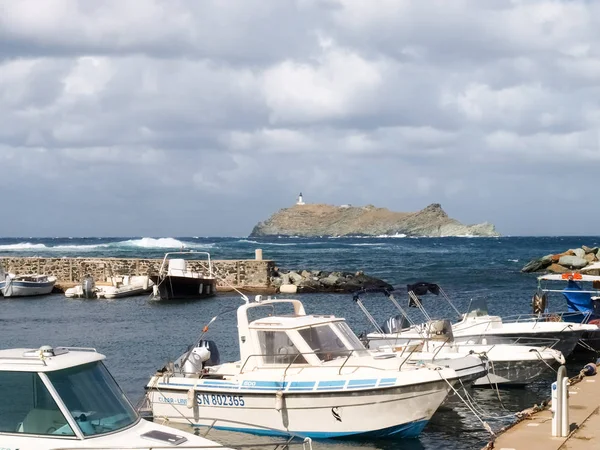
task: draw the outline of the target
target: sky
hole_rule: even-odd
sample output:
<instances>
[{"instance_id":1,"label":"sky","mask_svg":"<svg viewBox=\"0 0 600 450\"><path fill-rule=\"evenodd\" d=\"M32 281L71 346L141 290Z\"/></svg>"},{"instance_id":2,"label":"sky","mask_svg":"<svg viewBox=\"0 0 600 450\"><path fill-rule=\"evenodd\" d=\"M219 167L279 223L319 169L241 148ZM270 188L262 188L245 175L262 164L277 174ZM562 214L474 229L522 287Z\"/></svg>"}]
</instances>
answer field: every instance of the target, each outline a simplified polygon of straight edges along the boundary
<instances>
[{"instance_id":1,"label":"sky","mask_svg":"<svg viewBox=\"0 0 600 450\"><path fill-rule=\"evenodd\" d=\"M450 216L464 223L492 222L503 235L599 235L598 190L600 179L600 1L448 0L107 0L100 2L68 0L0 0L0 188L3 194L0 236L246 236L255 224L280 209L293 205L300 190L306 202L380 206L396 211L416 211L438 202Z\"/></svg>"}]
</instances>

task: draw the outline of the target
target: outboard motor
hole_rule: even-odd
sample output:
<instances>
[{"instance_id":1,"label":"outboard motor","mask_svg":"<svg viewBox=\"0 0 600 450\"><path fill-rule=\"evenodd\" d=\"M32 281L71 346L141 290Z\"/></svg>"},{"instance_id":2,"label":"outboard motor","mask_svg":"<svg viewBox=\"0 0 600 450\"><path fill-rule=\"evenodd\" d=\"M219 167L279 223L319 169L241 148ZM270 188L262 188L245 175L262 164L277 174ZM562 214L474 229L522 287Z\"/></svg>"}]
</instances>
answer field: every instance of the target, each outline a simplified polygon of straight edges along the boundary
<instances>
[{"instance_id":1,"label":"outboard motor","mask_svg":"<svg viewBox=\"0 0 600 450\"><path fill-rule=\"evenodd\" d=\"M83 298L91 299L96 297L95 286L95 281L93 277L92 276L88 274L83 279L81 285Z\"/></svg>"},{"instance_id":2,"label":"outboard motor","mask_svg":"<svg viewBox=\"0 0 600 450\"><path fill-rule=\"evenodd\" d=\"M190 374L201 373L203 366L204 362L210 359L211 355L210 351L205 347L194 347L191 351L186 361L183 366L183 373Z\"/></svg>"},{"instance_id":3,"label":"outboard motor","mask_svg":"<svg viewBox=\"0 0 600 450\"><path fill-rule=\"evenodd\" d=\"M428 323L428 337L433 340L453 341L453 337L452 326L450 320L446 319L440 320L433 320Z\"/></svg>"},{"instance_id":4,"label":"outboard motor","mask_svg":"<svg viewBox=\"0 0 600 450\"><path fill-rule=\"evenodd\" d=\"M385 334L394 334L399 333L402 329L410 327L410 325L406 319L403 315L399 314L400 315L393 316L389 318L382 324L381 328Z\"/></svg>"},{"instance_id":5,"label":"outboard motor","mask_svg":"<svg viewBox=\"0 0 600 450\"><path fill-rule=\"evenodd\" d=\"M211 340L200 340L197 347L205 348L209 351L210 355L209 359L204 362L204 366L207 367L218 365L220 364L220 355L215 342Z\"/></svg>"}]
</instances>

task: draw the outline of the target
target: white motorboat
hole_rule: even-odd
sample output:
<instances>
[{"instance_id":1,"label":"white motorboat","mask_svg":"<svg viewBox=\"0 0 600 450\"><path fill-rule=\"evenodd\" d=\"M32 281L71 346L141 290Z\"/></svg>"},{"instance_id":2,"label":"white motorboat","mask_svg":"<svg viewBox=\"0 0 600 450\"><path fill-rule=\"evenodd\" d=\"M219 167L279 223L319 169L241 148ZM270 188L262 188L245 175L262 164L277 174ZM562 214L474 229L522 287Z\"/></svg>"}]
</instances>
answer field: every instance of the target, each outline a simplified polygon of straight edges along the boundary
<instances>
[{"instance_id":1,"label":"white motorboat","mask_svg":"<svg viewBox=\"0 0 600 450\"><path fill-rule=\"evenodd\" d=\"M45 346L38 349L20 349L0 350L0 389L2 400L0 407L0 441L2 448L25 450L76 449L92 448L99 449L148 449L161 447L186 448L205 448L224 449L221 445L207 439L141 419L139 415L126 398L102 362L106 358L93 349L71 348Z\"/></svg>"},{"instance_id":2,"label":"white motorboat","mask_svg":"<svg viewBox=\"0 0 600 450\"><path fill-rule=\"evenodd\" d=\"M82 283L65 291L66 298L101 298L112 299L142 295L151 291L154 284L149 276L118 276L108 277L105 284L96 283L91 276L85 276Z\"/></svg>"},{"instance_id":3,"label":"white motorboat","mask_svg":"<svg viewBox=\"0 0 600 450\"><path fill-rule=\"evenodd\" d=\"M571 354L584 334L592 329L597 329L592 325L567 322L561 320L560 316L551 320L546 317L535 315L524 315L504 317L489 315L485 299L472 300L466 314L460 313L450 299L438 284L421 282L407 286L409 298L409 304L419 307L426 318L430 319L419 297L428 293L441 296L459 316L460 320L452 324L452 330L455 342L469 344L514 344L534 346L541 346L552 345L552 348L561 352L566 359Z\"/></svg>"},{"instance_id":4,"label":"white motorboat","mask_svg":"<svg viewBox=\"0 0 600 450\"><path fill-rule=\"evenodd\" d=\"M3 279L0 283L0 290L4 297L16 297L33 296L46 295L51 293L57 280L55 276L50 276L34 274L24 275L18 275L10 273L5 273L3 269L0 269L0 279Z\"/></svg>"},{"instance_id":5,"label":"white motorboat","mask_svg":"<svg viewBox=\"0 0 600 450\"><path fill-rule=\"evenodd\" d=\"M209 252L174 252L166 253L160 268L158 274L151 277L155 285L153 288L155 298L162 300L202 299L216 295L216 288L217 280L213 273L211 258ZM201 261L179 258L172 258L173 255L185 255L188 259L190 256L203 255L207 257L207 261ZM190 265L195 262L203 269L201 270L193 270Z\"/></svg>"},{"instance_id":6,"label":"white motorboat","mask_svg":"<svg viewBox=\"0 0 600 450\"><path fill-rule=\"evenodd\" d=\"M374 355L367 351L342 318L328 315L307 315L300 300L262 300L257 295L257 301L244 304L237 309L238 338L241 360L220 364L215 344L202 339L185 354L154 375L147 385L147 396L155 417L202 426L212 424L206 417L225 417L253 425L222 428L259 434L274 434L286 432L314 438L353 437L417 437L459 379L454 370L431 364L407 361L396 354ZM293 308L291 315L283 315L276 311L283 307ZM251 322L249 316L260 316Z\"/></svg>"},{"instance_id":7,"label":"white motorboat","mask_svg":"<svg viewBox=\"0 0 600 450\"><path fill-rule=\"evenodd\" d=\"M390 292L382 289L369 289L370 292L383 292L402 314L387 320L383 326L379 326L366 308L359 294L355 294L354 300L374 326L376 331L367 335L369 348L384 352L395 351L405 355L410 359L425 360L452 367L461 375L460 364L468 368L462 358L479 356L488 362L487 373L480 376L465 377L467 381L472 381L477 386L497 384L510 385L524 385L533 381L550 369L565 362L563 355L553 348L510 344L489 344L457 342L453 335L453 327L449 320L428 320L425 324L416 325Z\"/></svg>"},{"instance_id":8,"label":"white motorboat","mask_svg":"<svg viewBox=\"0 0 600 450\"><path fill-rule=\"evenodd\" d=\"M91 449L98 450L152 450L161 448L230 450L244 448L245 444L224 446L207 438L142 419L130 403L104 365L104 356L89 348L56 347L44 346L37 349L20 349L0 350L0 394L3 400L0 404L0 445L2 449L41 450ZM289 436L284 440L285 448L301 448L309 450L313 447L310 440ZM277 443L272 442L252 443L252 448L273 449Z\"/></svg>"}]
</instances>

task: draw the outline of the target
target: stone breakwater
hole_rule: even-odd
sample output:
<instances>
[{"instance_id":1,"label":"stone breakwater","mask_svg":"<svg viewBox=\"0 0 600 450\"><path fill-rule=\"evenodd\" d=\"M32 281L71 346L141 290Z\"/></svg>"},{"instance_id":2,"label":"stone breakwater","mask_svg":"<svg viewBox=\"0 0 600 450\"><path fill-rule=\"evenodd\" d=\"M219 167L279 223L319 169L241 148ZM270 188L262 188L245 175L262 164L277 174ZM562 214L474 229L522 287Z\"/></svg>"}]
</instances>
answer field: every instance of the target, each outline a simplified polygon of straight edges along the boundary
<instances>
[{"instance_id":1,"label":"stone breakwater","mask_svg":"<svg viewBox=\"0 0 600 450\"><path fill-rule=\"evenodd\" d=\"M540 271L546 271L556 273L564 273L582 269L596 262L600 261L600 249L597 247L588 247L584 245L580 248L570 249L564 252L555 254L551 254L532 260L523 267L521 271L526 273Z\"/></svg>"},{"instance_id":2,"label":"stone breakwater","mask_svg":"<svg viewBox=\"0 0 600 450\"><path fill-rule=\"evenodd\" d=\"M277 293L282 285L296 285L298 292L350 292L367 287L381 287L392 288L389 284L360 272L332 272L313 270L284 271L277 268L273 260L248 259L246 260L212 260L213 273L217 278L217 288L221 291L236 289L254 292ZM0 257L0 263L5 271L18 274L30 274L34 273L54 276L58 279L57 290L59 291L78 283L87 275L91 275L97 281L104 281L113 276L158 275L163 259L117 258L49 258L27 257ZM208 262L199 260L187 260L188 268L194 272L208 273Z\"/></svg>"},{"instance_id":3,"label":"stone breakwater","mask_svg":"<svg viewBox=\"0 0 600 450\"><path fill-rule=\"evenodd\" d=\"M83 277L89 274L99 281L103 281L112 276L157 275L163 259L81 258L48 258L26 257L1 257L0 263L7 272L22 274L36 273L57 277L58 285L67 285L80 282ZM217 287L223 290L233 287L240 289L257 290L270 290L270 278L275 266L274 262L269 260L212 260L213 272L218 278ZM188 260L188 267L193 271L207 273L207 261Z\"/></svg>"},{"instance_id":4,"label":"stone breakwater","mask_svg":"<svg viewBox=\"0 0 600 450\"><path fill-rule=\"evenodd\" d=\"M355 272L333 272L317 270L293 270L283 271L276 268L275 269L270 279L272 286L278 289L285 285L291 285L295 286L298 292L306 293L313 292L354 292L361 289L368 288L380 288L393 289L391 285L379 279L368 276L361 271Z\"/></svg>"}]
</instances>

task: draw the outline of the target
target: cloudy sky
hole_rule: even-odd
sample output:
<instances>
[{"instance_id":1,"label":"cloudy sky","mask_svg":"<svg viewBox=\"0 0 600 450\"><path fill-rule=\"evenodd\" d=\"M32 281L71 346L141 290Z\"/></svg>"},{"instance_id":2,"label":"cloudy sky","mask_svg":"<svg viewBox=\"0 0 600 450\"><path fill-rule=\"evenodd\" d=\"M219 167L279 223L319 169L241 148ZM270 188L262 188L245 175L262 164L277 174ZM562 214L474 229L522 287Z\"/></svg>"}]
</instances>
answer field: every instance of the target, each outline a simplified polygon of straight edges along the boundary
<instances>
[{"instance_id":1,"label":"cloudy sky","mask_svg":"<svg viewBox=\"0 0 600 450\"><path fill-rule=\"evenodd\" d=\"M505 235L600 234L600 127L600 1L457 0L103 0L0 0L0 184L3 194L0 236L124 236L247 235L256 222L293 203L301 190L307 202L380 206L399 211L416 211L436 201L452 216L465 223L491 221Z\"/></svg>"}]
</instances>

